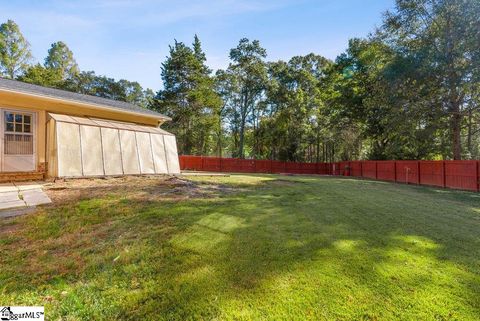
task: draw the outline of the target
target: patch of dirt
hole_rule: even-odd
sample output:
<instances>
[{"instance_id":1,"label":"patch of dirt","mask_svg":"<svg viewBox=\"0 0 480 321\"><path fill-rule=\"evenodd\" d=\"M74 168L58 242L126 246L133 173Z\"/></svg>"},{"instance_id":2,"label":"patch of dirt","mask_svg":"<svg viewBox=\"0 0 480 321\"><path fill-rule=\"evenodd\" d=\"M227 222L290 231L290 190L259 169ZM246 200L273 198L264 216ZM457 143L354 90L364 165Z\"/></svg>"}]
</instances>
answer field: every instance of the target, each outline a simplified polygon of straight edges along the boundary
<instances>
[{"instance_id":1,"label":"patch of dirt","mask_svg":"<svg viewBox=\"0 0 480 321\"><path fill-rule=\"evenodd\" d=\"M6 225L0 225L0 236L9 234L13 234L21 228L21 225L19 224L10 224Z\"/></svg>"},{"instance_id":2,"label":"patch of dirt","mask_svg":"<svg viewBox=\"0 0 480 321\"><path fill-rule=\"evenodd\" d=\"M209 198L216 197L222 194L231 193L239 190L227 186L197 183L183 178L167 176L125 176L127 177L107 178L75 179L67 179L48 184L44 188L47 194L52 200L54 205L63 204L85 199L102 198L113 195L122 198L132 199L138 201L179 200L193 198Z\"/></svg>"}]
</instances>

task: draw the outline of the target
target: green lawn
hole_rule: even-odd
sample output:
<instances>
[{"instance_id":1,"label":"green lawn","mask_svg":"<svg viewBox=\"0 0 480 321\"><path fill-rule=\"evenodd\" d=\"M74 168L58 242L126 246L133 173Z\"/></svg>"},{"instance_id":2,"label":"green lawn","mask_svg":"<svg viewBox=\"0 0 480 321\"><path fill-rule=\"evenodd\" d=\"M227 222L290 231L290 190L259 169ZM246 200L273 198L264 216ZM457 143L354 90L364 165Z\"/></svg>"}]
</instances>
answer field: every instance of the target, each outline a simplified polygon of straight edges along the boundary
<instances>
[{"instance_id":1,"label":"green lawn","mask_svg":"<svg viewBox=\"0 0 480 321\"><path fill-rule=\"evenodd\" d=\"M85 189L78 197L41 209L36 214L0 221L0 305L45 305L47 320L396 320L478 320L480 316L480 194L368 181L316 177L248 176L235 175L228 177L203 177L189 178L193 183L170 183L149 179L141 186L139 179L127 181L116 187ZM70 193L66 191L51 191L53 199L56 193Z\"/></svg>"}]
</instances>

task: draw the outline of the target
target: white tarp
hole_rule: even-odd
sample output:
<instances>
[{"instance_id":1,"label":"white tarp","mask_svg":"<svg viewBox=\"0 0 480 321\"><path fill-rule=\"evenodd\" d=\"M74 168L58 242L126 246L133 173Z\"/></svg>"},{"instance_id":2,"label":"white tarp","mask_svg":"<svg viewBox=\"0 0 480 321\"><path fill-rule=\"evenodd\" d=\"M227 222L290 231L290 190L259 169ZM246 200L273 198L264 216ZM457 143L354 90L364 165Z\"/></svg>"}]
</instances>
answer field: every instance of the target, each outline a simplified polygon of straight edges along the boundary
<instances>
[{"instance_id":1,"label":"white tarp","mask_svg":"<svg viewBox=\"0 0 480 321\"><path fill-rule=\"evenodd\" d=\"M57 137L58 165L58 177L67 177L96 176L131 174L176 174L180 172L175 136L159 128L127 123L65 115L49 114L55 120Z\"/></svg>"},{"instance_id":2,"label":"white tarp","mask_svg":"<svg viewBox=\"0 0 480 321\"><path fill-rule=\"evenodd\" d=\"M165 135L164 137L164 141L166 153L166 157L168 166L168 172L171 173L180 173L179 159L178 156L176 141L175 136L169 136Z\"/></svg>"},{"instance_id":3,"label":"white tarp","mask_svg":"<svg viewBox=\"0 0 480 321\"><path fill-rule=\"evenodd\" d=\"M124 174L140 174L138 151L136 141L135 132L126 130L120 130L120 139L122 150L122 161Z\"/></svg>"},{"instance_id":4,"label":"white tarp","mask_svg":"<svg viewBox=\"0 0 480 321\"><path fill-rule=\"evenodd\" d=\"M101 128L103 150L104 166L105 171L105 175L122 175L123 173L122 158L120 144L119 133L117 129L107 128Z\"/></svg>"},{"instance_id":5,"label":"white tarp","mask_svg":"<svg viewBox=\"0 0 480 321\"><path fill-rule=\"evenodd\" d=\"M58 167L58 174L60 177L71 176L83 176L82 167L82 161L79 126L74 124L69 123L57 122L56 128L57 136Z\"/></svg>"},{"instance_id":6,"label":"white tarp","mask_svg":"<svg viewBox=\"0 0 480 321\"><path fill-rule=\"evenodd\" d=\"M150 133L140 132L135 132L138 150L139 161L140 165L140 172L143 174L154 174L155 172L154 164L153 159L152 148L150 138Z\"/></svg>"},{"instance_id":7,"label":"white tarp","mask_svg":"<svg viewBox=\"0 0 480 321\"><path fill-rule=\"evenodd\" d=\"M100 176L104 175L103 162L103 156L102 149L100 128L99 127L80 125L81 143L82 154L83 176Z\"/></svg>"},{"instance_id":8,"label":"white tarp","mask_svg":"<svg viewBox=\"0 0 480 321\"><path fill-rule=\"evenodd\" d=\"M167 161L166 157L164 141L164 135L152 134L151 135L152 147L155 167L156 173L160 174L163 173L168 173Z\"/></svg>"}]
</instances>

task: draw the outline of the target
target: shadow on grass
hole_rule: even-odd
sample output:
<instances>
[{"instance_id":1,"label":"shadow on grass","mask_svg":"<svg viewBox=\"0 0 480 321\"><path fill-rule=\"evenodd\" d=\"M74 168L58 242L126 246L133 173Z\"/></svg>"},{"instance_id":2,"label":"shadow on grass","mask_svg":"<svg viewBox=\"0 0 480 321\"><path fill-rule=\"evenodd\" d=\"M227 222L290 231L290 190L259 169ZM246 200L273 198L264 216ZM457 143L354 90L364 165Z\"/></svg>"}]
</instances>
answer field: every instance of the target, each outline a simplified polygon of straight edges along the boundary
<instances>
[{"instance_id":1,"label":"shadow on grass","mask_svg":"<svg viewBox=\"0 0 480 321\"><path fill-rule=\"evenodd\" d=\"M283 177L259 176L262 180L234 185L243 189L240 193L219 193L208 198L154 201L135 196L131 198L112 196L100 199L80 201L73 209L63 208L18 221L26 224L21 231L0 245L12 251L12 258L4 262L0 278L5 285L2 290L15 304L48 301L54 316L90 319L211 319L279 319L294 316L300 319L373 319L377 318L468 319L479 315L480 274L480 205L477 198L467 193L412 187L378 182L301 177ZM214 184L231 184L234 178L219 178ZM199 185L212 184L201 179Z\"/></svg>"}]
</instances>

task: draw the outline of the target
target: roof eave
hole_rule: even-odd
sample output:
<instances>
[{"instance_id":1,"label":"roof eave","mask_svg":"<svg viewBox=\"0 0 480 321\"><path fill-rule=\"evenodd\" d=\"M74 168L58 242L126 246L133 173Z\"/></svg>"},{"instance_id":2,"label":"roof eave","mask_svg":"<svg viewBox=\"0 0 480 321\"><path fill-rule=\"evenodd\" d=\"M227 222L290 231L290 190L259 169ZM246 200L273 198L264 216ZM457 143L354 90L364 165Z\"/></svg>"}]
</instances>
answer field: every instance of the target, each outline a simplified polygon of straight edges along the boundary
<instances>
[{"instance_id":1,"label":"roof eave","mask_svg":"<svg viewBox=\"0 0 480 321\"><path fill-rule=\"evenodd\" d=\"M100 104L84 102L76 100L49 96L50 95L44 95L6 88L0 87L0 91L2 91L20 94L33 97L37 97L43 99L63 102L90 107L111 111L127 114L134 115L141 115L149 118L156 119L160 122L170 121L173 120L169 117L161 114L144 113L140 111L130 111L125 109L117 108L110 106Z\"/></svg>"}]
</instances>

